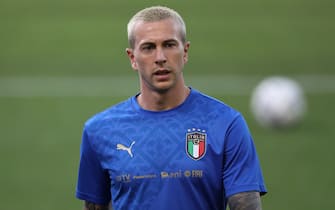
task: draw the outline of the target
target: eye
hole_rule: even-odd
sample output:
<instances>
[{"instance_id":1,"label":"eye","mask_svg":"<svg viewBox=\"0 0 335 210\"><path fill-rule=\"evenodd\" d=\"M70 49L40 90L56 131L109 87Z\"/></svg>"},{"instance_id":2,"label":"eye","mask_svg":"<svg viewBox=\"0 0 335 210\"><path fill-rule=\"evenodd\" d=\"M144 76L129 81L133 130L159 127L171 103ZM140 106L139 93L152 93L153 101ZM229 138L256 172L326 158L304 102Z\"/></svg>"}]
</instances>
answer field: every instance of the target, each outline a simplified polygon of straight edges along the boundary
<instances>
[{"instance_id":1,"label":"eye","mask_svg":"<svg viewBox=\"0 0 335 210\"><path fill-rule=\"evenodd\" d=\"M167 42L166 44L165 42L165 47L170 48L177 46L176 45L176 43L172 42Z\"/></svg>"},{"instance_id":2,"label":"eye","mask_svg":"<svg viewBox=\"0 0 335 210\"><path fill-rule=\"evenodd\" d=\"M156 48L155 47L155 46L151 44L147 44L145 45L144 45L140 48L144 51L150 51Z\"/></svg>"}]
</instances>

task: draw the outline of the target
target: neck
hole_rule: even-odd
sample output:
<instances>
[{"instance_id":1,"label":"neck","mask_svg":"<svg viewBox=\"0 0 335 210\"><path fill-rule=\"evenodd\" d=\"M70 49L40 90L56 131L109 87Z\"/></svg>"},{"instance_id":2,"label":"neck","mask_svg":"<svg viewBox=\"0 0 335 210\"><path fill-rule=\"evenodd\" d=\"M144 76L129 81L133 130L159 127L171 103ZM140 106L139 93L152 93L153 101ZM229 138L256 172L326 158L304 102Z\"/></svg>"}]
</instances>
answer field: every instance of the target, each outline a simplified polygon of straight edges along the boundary
<instances>
[{"instance_id":1,"label":"neck","mask_svg":"<svg viewBox=\"0 0 335 210\"><path fill-rule=\"evenodd\" d=\"M183 103L188 96L190 92L189 88L185 86L181 87L183 88L178 89L178 91L167 91L162 93L162 92L153 91L149 92L141 92L137 99L140 106L144 109L152 111L159 111L168 110L174 108Z\"/></svg>"}]
</instances>

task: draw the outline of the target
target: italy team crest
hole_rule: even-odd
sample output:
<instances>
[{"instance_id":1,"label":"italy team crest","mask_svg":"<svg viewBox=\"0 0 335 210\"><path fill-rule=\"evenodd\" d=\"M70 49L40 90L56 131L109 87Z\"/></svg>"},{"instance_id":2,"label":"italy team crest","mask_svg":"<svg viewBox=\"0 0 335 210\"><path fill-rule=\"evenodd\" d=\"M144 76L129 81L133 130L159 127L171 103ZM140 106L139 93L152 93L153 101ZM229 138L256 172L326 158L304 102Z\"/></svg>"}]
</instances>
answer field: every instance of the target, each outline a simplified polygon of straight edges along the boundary
<instances>
[{"instance_id":1,"label":"italy team crest","mask_svg":"<svg viewBox=\"0 0 335 210\"><path fill-rule=\"evenodd\" d=\"M189 129L186 135L186 151L187 153L192 159L197 160L201 159L205 154L206 150L206 134L204 130L196 129Z\"/></svg>"}]
</instances>

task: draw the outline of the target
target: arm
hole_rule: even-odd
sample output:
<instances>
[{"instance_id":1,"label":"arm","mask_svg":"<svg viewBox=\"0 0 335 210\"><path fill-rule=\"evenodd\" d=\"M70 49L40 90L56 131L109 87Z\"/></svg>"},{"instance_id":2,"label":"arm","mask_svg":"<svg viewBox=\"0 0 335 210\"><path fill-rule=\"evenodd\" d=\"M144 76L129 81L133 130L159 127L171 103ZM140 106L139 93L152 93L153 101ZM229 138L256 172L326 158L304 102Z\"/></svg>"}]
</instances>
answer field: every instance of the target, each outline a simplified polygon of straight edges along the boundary
<instances>
[{"instance_id":1,"label":"arm","mask_svg":"<svg viewBox=\"0 0 335 210\"><path fill-rule=\"evenodd\" d=\"M76 197L81 200L85 201L82 210L108 210L108 205L111 201L110 186L111 181L110 180L108 171L103 168L96 151L92 146L87 131L84 129L80 151L80 160L78 174L78 178L76 190Z\"/></svg>"},{"instance_id":2,"label":"arm","mask_svg":"<svg viewBox=\"0 0 335 210\"><path fill-rule=\"evenodd\" d=\"M104 204L104 206L92 203L88 201L85 201L84 210L109 210L110 205L106 205L106 207Z\"/></svg>"},{"instance_id":3,"label":"arm","mask_svg":"<svg viewBox=\"0 0 335 210\"><path fill-rule=\"evenodd\" d=\"M260 193L258 192L253 192L244 192L233 195L232 196L228 198L228 203L230 210L262 210L260 195Z\"/></svg>"}]
</instances>

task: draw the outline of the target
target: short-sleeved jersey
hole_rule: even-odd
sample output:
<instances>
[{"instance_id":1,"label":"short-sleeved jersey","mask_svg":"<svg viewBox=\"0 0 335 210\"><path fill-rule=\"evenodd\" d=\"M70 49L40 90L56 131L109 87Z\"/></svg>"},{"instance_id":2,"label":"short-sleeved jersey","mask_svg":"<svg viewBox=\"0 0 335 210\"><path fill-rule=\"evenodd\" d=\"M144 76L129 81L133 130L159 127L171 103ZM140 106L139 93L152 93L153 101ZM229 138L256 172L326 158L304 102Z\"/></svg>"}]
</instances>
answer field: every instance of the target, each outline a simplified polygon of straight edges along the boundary
<instances>
[{"instance_id":1,"label":"short-sleeved jersey","mask_svg":"<svg viewBox=\"0 0 335 210\"><path fill-rule=\"evenodd\" d=\"M264 194L266 191L259 162L251 135L244 119L240 113L222 102L191 88L190 94L182 104L170 110L164 111L150 111L142 109L134 96L94 116L85 123L82 140L78 180L76 194L77 198L100 204L107 204L112 201L113 210L130 209L153 210L183 210L187 209L220 210L226 209L226 202L228 197L239 192L256 191Z\"/></svg>"}]
</instances>

